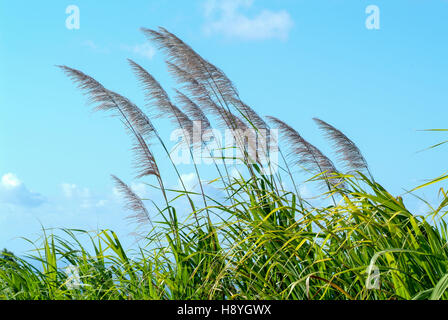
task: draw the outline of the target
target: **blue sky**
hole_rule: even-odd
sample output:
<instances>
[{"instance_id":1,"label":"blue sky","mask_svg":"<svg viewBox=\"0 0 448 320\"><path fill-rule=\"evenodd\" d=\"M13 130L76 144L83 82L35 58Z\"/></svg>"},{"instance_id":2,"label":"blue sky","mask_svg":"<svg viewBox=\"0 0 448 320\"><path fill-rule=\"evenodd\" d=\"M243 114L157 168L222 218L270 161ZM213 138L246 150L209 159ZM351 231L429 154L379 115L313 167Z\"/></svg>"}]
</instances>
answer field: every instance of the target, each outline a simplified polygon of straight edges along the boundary
<instances>
[{"instance_id":1,"label":"blue sky","mask_svg":"<svg viewBox=\"0 0 448 320\"><path fill-rule=\"evenodd\" d=\"M126 61L129 57L144 65L169 91L174 85L164 65L164 56L146 41L138 28L163 26L180 37L206 58L224 70L237 86L244 100L261 114L277 116L292 125L310 141L331 155L330 149L312 121L312 117L319 117L333 124L353 139L363 151L377 180L392 192L398 194L446 171L446 149L416 153L443 139L443 135L418 131L422 129L447 127L448 21L448 0L372 0L368 1L304 0L142 1L125 2L116 0L100 1L75 0L69 1L12 1L0 0L0 149L0 246L20 251L24 248L19 236L32 237L39 234L39 227L112 228L124 237L135 228L124 220L125 215L114 192L110 174L116 174L145 196L153 196L141 182L133 181L132 158L129 140L117 119L91 113L82 95L54 65L63 64L80 69L139 104L143 104L143 95ZM380 30L370 30L365 27L367 5L376 5L380 10ZM80 30L66 29L66 7L74 4L80 8ZM178 182L164 160L159 166L172 186ZM168 138L170 131L164 122L156 122ZM430 201L437 200L430 191L420 193ZM419 211L419 205L409 199L409 206Z\"/></svg>"}]
</instances>

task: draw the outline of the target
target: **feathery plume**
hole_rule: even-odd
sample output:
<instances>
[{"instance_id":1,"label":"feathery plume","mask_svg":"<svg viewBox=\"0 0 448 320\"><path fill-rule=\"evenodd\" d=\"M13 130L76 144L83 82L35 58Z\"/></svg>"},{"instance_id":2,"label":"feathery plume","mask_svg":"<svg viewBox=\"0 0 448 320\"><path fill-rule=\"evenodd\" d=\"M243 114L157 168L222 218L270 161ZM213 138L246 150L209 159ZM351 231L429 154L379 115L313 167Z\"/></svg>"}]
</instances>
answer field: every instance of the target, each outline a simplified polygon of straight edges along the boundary
<instances>
[{"instance_id":1,"label":"feathery plume","mask_svg":"<svg viewBox=\"0 0 448 320\"><path fill-rule=\"evenodd\" d=\"M78 70L62 65L57 67L59 68L76 84L79 89L81 89L88 99L88 104L98 104L94 110L99 110L108 111L116 108L116 105L112 99L109 92L106 88L93 78Z\"/></svg>"},{"instance_id":2,"label":"feathery plume","mask_svg":"<svg viewBox=\"0 0 448 320\"><path fill-rule=\"evenodd\" d=\"M127 98L107 89L97 81L91 77L78 70L64 66L59 66L78 86L88 96L89 102L99 104L95 108L96 111L105 111L114 110L118 116L122 118L125 125L134 140L133 149L136 155L136 159L135 163L138 171L138 178L150 175L154 175L160 177L156 162L144 137L149 139L155 131L154 127L146 115L134 104Z\"/></svg>"},{"instance_id":3,"label":"feathery plume","mask_svg":"<svg viewBox=\"0 0 448 320\"><path fill-rule=\"evenodd\" d=\"M170 36L165 29L159 27L159 31L145 28L141 28L141 30L148 39L156 43L159 49L164 50L169 60L175 64L180 66L185 70L190 70L191 72L195 72L195 77L200 78L204 73L205 61L195 53L193 49L184 43L179 39L175 37L170 37ZM200 80L206 80L205 78Z\"/></svg>"},{"instance_id":4,"label":"feathery plume","mask_svg":"<svg viewBox=\"0 0 448 320\"><path fill-rule=\"evenodd\" d=\"M339 183L339 179L330 177L339 174L332 161L327 157L316 147L304 139L296 130L277 118L270 116L266 117L278 128L291 146L292 151L292 155L299 157L296 162L311 172L315 174L323 173L325 175L326 179L331 185L335 185Z\"/></svg>"},{"instance_id":5,"label":"feathery plume","mask_svg":"<svg viewBox=\"0 0 448 320\"><path fill-rule=\"evenodd\" d=\"M132 69L143 86L145 94L145 98L149 105L155 106L159 110L158 115L162 116L164 112L171 112L171 102L167 93L161 86L154 77L141 66L132 60L128 59Z\"/></svg>"},{"instance_id":6,"label":"feathery plume","mask_svg":"<svg viewBox=\"0 0 448 320\"><path fill-rule=\"evenodd\" d=\"M195 79L192 74L173 63L167 60L166 63L169 71L173 76L177 83L181 85L181 88L188 91L191 95L193 97L198 100L202 99L202 98L206 97L210 98L209 93L202 83Z\"/></svg>"},{"instance_id":7,"label":"feathery plume","mask_svg":"<svg viewBox=\"0 0 448 320\"><path fill-rule=\"evenodd\" d=\"M271 140L270 128L264 119L255 112L250 106L246 104L238 98L231 98L231 102L236 109L241 113L249 127L253 128L256 132L256 146L257 160L261 157L265 159L269 156L269 152L270 152L268 143L274 143Z\"/></svg>"},{"instance_id":8,"label":"feathery plume","mask_svg":"<svg viewBox=\"0 0 448 320\"><path fill-rule=\"evenodd\" d=\"M205 114L198 105L191 100L191 99L181 92L175 88L176 94L176 99L181 106L185 111L186 114L192 119L194 128L193 129L193 144L198 147L202 145L206 134L211 133L212 127L209 120ZM199 135L199 141L195 141L195 135ZM196 142L200 142L197 145Z\"/></svg>"},{"instance_id":9,"label":"feathery plume","mask_svg":"<svg viewBox=\"0 0 448 320\"><path fill-rule=\"evenodd\" d=\"M96 111L107 111L112 110L117 111L117 115L126 116L126 120L133 124L143 136L150 136L150 134L154 132L154 128L145 114L134 104L128 99L114 92L107 89L93 78L78 70L64 66L58 66L87 96L89 104L99 104L93 109Z\"/></svg>"},{"instance_id":10,"label":"feathery plume","mask_svg":"<svg viewBox=\"0 0 448 320\"><path fill-rule=\"evenodd\" d=\"M144 137L151 139L156 131L152 123L144 112L127 98L117 93L110 91L109 93L114 101L121 109L126 116L129 121L139 134Z\"/></svg>"},{"instance_id":11,"label":"feathery plume","mask_svg":"<svg viewBox=\"0 0 448 320\"><path fill-rule=\"evenodd\" d=\"M210 63L199 55L188 45L176 36L165 29L160 27L158 31L142 28L143 33L151 40L157 43L157 45L167 53L168 59L167 63L170 72L174 74L179 82L183 83L186 87L197 99L204 108L213 114L219 117L222 124L229 128L234 129L247 128L240 119L239 119L229 111L217 105L211 97L210 90L216 96L217 100L222 99L225 104L230 104L232 100L239 101L237 90L229 78L225 75L223 71ZM209 90L204 88L209 87Z\"/></svg>"},{"instance_id":12,"label":"feathery plume","mask_svg":"<svg viewBox=\"0 0 448 320\"><path fill-rule=\"evenodd\" d=\"M247 125L228 110L228 106L234 101L240 101L237 90L232 82L224 73L224 72L206 60L198 54L188 45L176 36L165 29L160 27L158 31L142 28L143 33L151 40L157 43L158 47L162 49L166 52L168 59L168 69L175 75L179 82L183 83L196 98L203 108L218 117L220 124L234 131L241 129L247 129ZM216 100L222 106L218 106L211 96L214 96ZM233 135L238 135L235 131ZM239 139L239 137L234 138Z\"/></svg>"},{"instance_id":13,"label":"feathery plume","mask_svg":"<svg viewBox=\"0 0 448 320\"><path fill-rule=\"evenodd\" d=\"M223 108L217 105L208 92L204 85L197 81L190 73L174 64L168 61L167 60L168 69L174 76L178 83L182 84L184 89L188 90L190 93L201 106L205 110L217 117L220 121L225 123L227 127L231 127L231 123L225 113ZM179 100L186 105L192 106L192 103L198 107L199 111L203 113L199 106L186 96L182 94L183 95ZM203 119L196 111L196 115Z\"/></svg>"},{"instance_id":14,"label":"feathery plume","mask_svg":"<svg viewBox=\"0 0 448 320\"><path fill-rule=\"evenodd\" d=\"M153 155L143 137L138 133L133 136L135 140L132 149L135 155L134 163L134 167L136 168L138 175L135 177L138 179L147 176L153 175L160 179L160 173L157 164Z\"/></svg>"},{"instance_id":15,"label":"feathery plume","mask_svg":"<svg viewBox=\"0 0 448 320\"><path fill-rule=\"evenodd\" d=\"M221 111L223 115L223 120L222 125L226 125L230 130L247 130L248 126L240 118L229 111L221 107Z\"/></svg>"},{"instance_id":16,"label":"feathery plume","mask_svg":"<svg viewBox=\"0 0 448 320\"><path fill-rule=\"evenodd\" d=\"M175 88L176 96L176 100L178 101L179 105L183 106L186 114L194 121L200 123L200 130L201 138L207 131L212 129L210 121L198 105L195 103L187 96Z\"/></svg>"},{"instance_id":17,"label":"feathery plume","mask_svg":"<svg viewBox=\"0 0 448 320\"><path fill-rule=\"evenodd\" d=\"M128 60L137 76L143 85L145 90L145 95L148 105L153 105L157 108L159 117L168 116L173 123L175 125L184 131L187 139L190 141L193 134L193 123L186 114L182 112L179 108L172 103L168 95L159 83L148 71L138 64L130 59Z\"/></svg>"},{"instance_id":18,"label":"feathery plume","mask_svg":"<svg viewBox=\"0 0 448 320\"><path fill-rule=\"evenodd\" d=\"M139 224L143 225L147 223L151 223L151 221L149 213L143 202L139 196L125 183L116 176L112 175L112 179L113 179L117 189L123 195L125 202L125 208L133 212L133 215L128 216L128 218L133 219Z\"/></svg>"},{"instance_id":19,"label":"feathery plume","mask_svg":"<svg viewBox=\"0 0 448 320\"><path fill-rule=\"evenodd\" d=\"M214 89L216 89L221 97L226 101L232 97L237 97L238 95L236 88L232 82L224 73L224 72L206 60L197 53L188 45L176 36L160 26L158 31L142 28L142 32L151 40L157 43L159 47L165 51L170 61L184 70L189 70L193 77L199 81L210 86L214 85Z\"/></svg>"},{"instance_id":20,"label":"feathery plume","mask_svg":"<svg viewBox=\"0 0 448 320\"><path fill-rule=\"evenodd\" d=\"M233 98L232 97L231 102L234 106L244 117L250 126L260 130L264 130L269 131L269 127L265 120L260 116L248 105L244 103L244 102L237 98Z\"/></svg>"},{"instance_id":21,"label":"feathery plume","mask_svg":"<svg viewBox=\"0 0 448 320\"><path fill-rule=\"evenodd\" d=\"M168 116L175 125L182 130L184 140L183 143L191 147L195 145L194 136L194 124L192 120L176 106L171 101L167 93L152 75L141 66L129 59L128 59L133 69L144 86L146 93L146 99L150 104L155 101L155 107L159 109L161 116ZM204 206L207 207L205 196L201 182L200 183L201 192L204 202ZM199 173L195 163L195 169L199 182L200 180ZM190 148L190 153L193 163L195 160L192 150ZM185 187L182 181L182 185ZM206 209L207 213L208 209Z\"/></svg>"},{"instance_id":22,"label":"feathery plume","mask_svg":"<svg viewBox=\"0 0 448 320\"><path fill-rule=\"evenodd\" d=\"M355 171L368 171L368 167L367 163L360 150L352 140L351 140L342 132L326 122L317 118L312 119L316 122L320 129L324 131L326 137L333 142L333 146L337 154L339 160L345 163L345 166Z\"/></svg>"}]
</instances>

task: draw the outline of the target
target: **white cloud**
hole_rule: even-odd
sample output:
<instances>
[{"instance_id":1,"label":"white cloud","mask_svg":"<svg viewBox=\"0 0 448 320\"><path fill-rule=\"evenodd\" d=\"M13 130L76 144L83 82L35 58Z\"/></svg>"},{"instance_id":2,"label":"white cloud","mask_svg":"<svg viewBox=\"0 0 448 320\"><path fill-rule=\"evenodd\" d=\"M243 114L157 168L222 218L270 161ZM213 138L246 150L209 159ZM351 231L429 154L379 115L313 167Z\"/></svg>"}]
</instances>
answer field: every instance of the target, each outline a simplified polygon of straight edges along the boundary
<instances>
[{"instance_id":1,"label":"white cloud","mask_svg":"<svg viewBox=\"0 0 448 320\"><path fill-rule=\"evenodd\" d=\"M87 188L81 188L79 187L75 184L66 183L62 183L61 186L62 190L64 194L67 198L73 198L77 197L82 198L89 198L91 194L90 190Z\"/></svg>"},{"instance_id":2,"label":"white cloud","mask_svg":"<svg viewBox=\"0 0 448 320\"><path fill-rule=\"evenodd\" d=\"M2 184L2 186L8 189L11 189L19 187L22 183L14 174L10 173L8 173L3 176L1 180Z\"/></svg>"},{"instance_id":3,"label":"white cloud","mask_svg":"<svg viewBox=\"0 0 448 320\"><path fill-rule=\"evenodd\" d=\"M244 9L249 9L253 6L254 0L207 0L205 3L205 13L206 21L204 29L207 34L223 34L224 36L251 40L277 39L286 40L294 23L290 15L287 11L283 10L275 12L264 9L252 18L240 12Z\"/></svg>"},{"instance_id":4,"label":"white cloud","mask_svg":"<svg viewBox=\"0 0 448 320\"><path fill-rule=\"evenodd\" d=\"M190 173L188 174L181 174L181 179L187 191L193 191L195 187L198 183L198 181L195 173ZM178 184L179 188L183 188L180 180L179 179Z\"/></svg>"},{"instance_id":5,"label":"white cloud","mask_svg":"<svg viewBox=\"0 0 448 320\"><path fill-rule=\"evenodd\" d=\"M29 207L36 207L40 205L45 202L45 198L41 194L30 191L14 173L8 173L2 176L0 186L0 202L6 203L11 205Z\"/></svg>"},{"instance_id":6,"label":"white cloud","mask_svg":"<svg viewBox=\"0 0 448 320\"><path fill-rule=\"evenodd\" d=\"M87 48L94 52L99 53L110 53L110 51L108 48L100 46L95 42L91 40L87 40L83 42L82 45Z\"/></svg>"},{"instance_id":7,"label":"white cloud","mask_svg":"<svg viewBox=\"0 0 448 320\"><path fill-rule=\"evenodd\" d=\"M140 197L145 199L149 198L149 190L147 185L143 183L134 183L136 182L132 183L130 187L131 187L132 191Z\"/></svg>"},{"instance_id":8,"label":"white cloud","mask_svg":"<svg viewBox=\"0 0 448 320\"><path fill-rule=\"evenodd\" d=\"M143 44L137 45L133 47L133 52L147 58L148 59L152 59L155 54L155 49L149 43L145 43Z\"/></svg>"},{"instance_id":9,"label":"white cloud","mask_svg":"<svg viewBox=\"0 0 448 320\"><path fill-rule=\"evenodd\" d=\"M79 186L75 184L67 183L62 183L61 186L62 192L67 200L71 200L75 204L80 206L78 207L85 209L97 207L103 207L107 204L107 200L100 199L91 192L89 188Z\"/></svg>"},{"instance_id":10,"label":"white cloud","mask_svg":"<svg viewBox=\"0 0 448 320\"><path fill-rule=\"evenodd\" d=\"M155 48L148 43L146 41L145 43L134 45L135 46L122 45L122 49L150 60L153 58L156 52Z\"/></svg>"},{"instance_id":11,"label":"white cloud","mask_svg":"<svg viewBox=\"0 0 448 320\"><path fill-rule=\"evenodd\" d=\"M108 54L113 50L123 50L150 60L151 60L156 53L156 50L150 43L146 42L139 44L133 45L129 45L123 44L116 46L111 46L111 48L106 47L98 44L94 41L90 40L87 40L82 43L83 46L96 53Z\"/></svg>"},{"instance_id":12,"label":"white cloud","mask_svg":"<svg viewBox=\"0 0 448 320\"><path fill-rule=\"evenodd\" d=\"M93 41L91 40L87 40L83 42L83 45L93 50L97 50L98 49L98 45Z\"/></svg>"},{"instance_id":13,"label":"white cloud","mask_svg":"<svg viewBox=\"0 0 448 320\"><path fill-rule=\"evenodd\" d=\"M112 192L115 198L120 199L122 198L122 195L117 187L113 187L112 190Z\"/></svg>"},{"instance_id":14,"label":"white cloud","mask_svg":"<svg viewBox=\"0 0 448 320\"><path fill-rule=\"evenodd\" d=\"M73 195L76 189L77 188L75 184L72 184L64 183L60 185L64 194L67 198L71 198Z\"/></svg>"},{"instance_id":15,"label":"white cloud","mask_svg":"<svg viewBox=\"0 0 448 320\"><path fill-rule=\"evenodd\" d=\"M105 207L107 205L108 201L106 200L100 200L96 203L96 207Z\"/></svg>"}]
</instances>

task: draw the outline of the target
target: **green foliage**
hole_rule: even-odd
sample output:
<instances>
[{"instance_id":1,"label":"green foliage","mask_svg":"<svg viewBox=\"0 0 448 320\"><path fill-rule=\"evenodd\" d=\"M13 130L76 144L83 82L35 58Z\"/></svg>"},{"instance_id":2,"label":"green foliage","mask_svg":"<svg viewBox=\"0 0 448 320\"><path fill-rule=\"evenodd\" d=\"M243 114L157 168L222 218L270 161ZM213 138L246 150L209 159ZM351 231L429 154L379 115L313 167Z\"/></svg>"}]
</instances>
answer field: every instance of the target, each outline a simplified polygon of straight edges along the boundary
<instances>
[{"instance_id":1,"label":"green foliage","mask_svg":"<svg viewBox=\"0 0 448 320\"><path fill-rule=\"evenodd\" d=\"M346 177L346 183L351 189L338 189L333 191L333 196L339 199L337 206L315 207L308 204L300 205L294 194L286 192L280 194L270 191L262 176L255 181L236 179L240 191L247 195L247 201L231 207L219 208L230 215L215 223L204 217L199 219L201 226L188 220L181 224L158 223L146 240L147 245L135 252L126 253L115 233L107 230L93 234L78 230L64 230L64 237L52 234L42 237L42 246L26 259L16 258L12 260L3 257L0 272L0 298L5 299L447 299L448 252L447 245L447 226L443 219L432 225L423 217L412 215L400 199L394 197L378 184L363 176L358 179ZM366 287L369 265L375 265L380 273L379 287L370 289ZM79 284L71 287L65 270L68 265L75 266L79 274ZM83 236L90 240L90 248L86 248L80 243ZM29 258L41 263L42 268L35 268ZM255 191L253 185L263 186Z\"/></svg>"},{"instance_id":2,"label":"green foliage","mask_svg":"<svg viewBox=\"0 0 448 320\"><path fill-rule=\"evenodd\" d=\"M14 262L15 260L15 255L11 252L6 249L2 249L4 250L0 253L0 261L5 261Z\"/></svg>"}]
</instances>

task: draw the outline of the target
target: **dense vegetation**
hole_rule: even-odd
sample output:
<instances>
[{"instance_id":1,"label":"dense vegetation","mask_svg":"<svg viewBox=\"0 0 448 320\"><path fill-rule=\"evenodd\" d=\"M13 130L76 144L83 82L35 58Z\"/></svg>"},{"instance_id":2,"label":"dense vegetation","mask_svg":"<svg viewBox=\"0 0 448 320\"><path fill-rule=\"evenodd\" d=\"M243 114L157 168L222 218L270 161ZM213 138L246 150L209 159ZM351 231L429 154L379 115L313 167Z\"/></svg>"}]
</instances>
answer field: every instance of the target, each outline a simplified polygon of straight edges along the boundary
<instances>
[{"instance_id":1,"label":"dense vegetation","mask_svg":"<svg viewBox=\"0 0 448 320\"><path fill-rule=\"evenodd\" d=\"M113 178L136 222L141 225L140 247L126 253L116 234L108 229L95 234L77 230L64 230L58 234L44 234L41 245L28 258L15 257L5 251L0 258L0 299L436 299L447 299L448 269L447 226L443 219L448 203L448 195L440 189L441 201L427 217L415 215L407 209L401 197L395 197L374 180L358 147L339 130L319 119L314 119L334 147L338 160L334 162L287 124L275 117L268 117L268 122L242 101L235 87L222 71L201 57L196 52L170 32L162 28L157 31L143 29L144 34L165 52L169 69L179 85L175 104L154 77L136 62L129 62L143 85L149 108L147 114L126 98L103 87L99 82L80 71L64 66L59 67L83 90L98 111L110 112L120 118L133 140L138 179L154 180L164 204L139 198L131 188L117 177ZM200 176L200 167L195 165L198 187L193 191L184 186L179 190L170 190L164 186L163 172L159 172L158 161L170 159L177 175L181 175L165 144L151 120L159 116L168 117L176 127L182 130L192 158L197 149L207 150L216 169L216 180L205 182ZM234 135L234 147L238 152L232 159L240 165L237 175L222 147L202 139L217 122L217 127L231 129ZM268 155L274 150L261 143L252 144L241 132L252 129L258 139L277 141L269 134L271 126L280 132L279 163L272 163ZM308 175L309 181L322 187L318 203L301 196L297 176L298 172ZM226 195L222 201L207 192L206 183ZM152 154L151 144L162 145L165 154ZM186 204L189 208L187 217L177 214ZM444 181L445 175L427 184ZM200 141L191 138L199 130Z\"/></svg>"}]
</instances>

